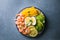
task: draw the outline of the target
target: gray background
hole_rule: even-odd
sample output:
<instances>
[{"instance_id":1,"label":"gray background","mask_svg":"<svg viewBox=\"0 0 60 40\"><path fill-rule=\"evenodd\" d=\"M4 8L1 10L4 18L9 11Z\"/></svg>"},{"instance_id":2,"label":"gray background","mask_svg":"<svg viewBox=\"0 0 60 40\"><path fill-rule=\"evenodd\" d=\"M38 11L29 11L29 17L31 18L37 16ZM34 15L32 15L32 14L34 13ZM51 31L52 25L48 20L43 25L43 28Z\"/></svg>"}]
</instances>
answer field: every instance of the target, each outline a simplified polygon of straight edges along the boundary
<instances>
[{"instance_id":1,"label":"gray background","mask_svg":"<svg viewBox=\"0 0 60 40\"><path fill-rule=\"evenodd\" d=\"M26 0L0 0L0 40L60 40L60 0L28 0L30 1ZM47 21L46 23L48 23L46 25L47 29L46 30L41 36L36 38L32 38L26 37L19 33L16 27L14 21L15 23L14 18L15 20L15 15L22 9L26 7L30 7L28 6L34 6L42 10L44 13L46 17Z\"/></svg>"}]
</instances>

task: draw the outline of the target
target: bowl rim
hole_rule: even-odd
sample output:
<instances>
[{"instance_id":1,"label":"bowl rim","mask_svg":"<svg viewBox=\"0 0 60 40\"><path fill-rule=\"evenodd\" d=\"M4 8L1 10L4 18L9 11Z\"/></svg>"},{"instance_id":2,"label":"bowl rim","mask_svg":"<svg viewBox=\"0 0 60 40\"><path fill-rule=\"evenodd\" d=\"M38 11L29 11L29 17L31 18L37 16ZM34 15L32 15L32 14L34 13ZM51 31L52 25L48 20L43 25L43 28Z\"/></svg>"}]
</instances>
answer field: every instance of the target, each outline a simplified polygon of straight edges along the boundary
<instances>
[{"instance_id":1,"label":"bowl rim","mask_svg":"<svg viewBox=\"0 0 60 40\"><path fill-rule=\"evenodd\" d=\"M19 32L19 29L16 24L16 27L19 33L27 37L30 37L30 38L35 38L35 37L32 37L27 35L22 34L21 32ZM45 25L44 26L43 30L38 33L38 35L36 36L37 37L38 35L42 34L43 31L44 31L45 28ZM21 11L23 11L24 9L32 7L33 6L26 7L21 10L17 14L21 13ZM44 13L42 12L42 10L34 6L34 7L40 11L40 12L42 12L42 13L44 16L45 17ZM16 19L18 16L16 16ZM45 24L45 23L44 23Z\"/></svg>"}]
</instances>

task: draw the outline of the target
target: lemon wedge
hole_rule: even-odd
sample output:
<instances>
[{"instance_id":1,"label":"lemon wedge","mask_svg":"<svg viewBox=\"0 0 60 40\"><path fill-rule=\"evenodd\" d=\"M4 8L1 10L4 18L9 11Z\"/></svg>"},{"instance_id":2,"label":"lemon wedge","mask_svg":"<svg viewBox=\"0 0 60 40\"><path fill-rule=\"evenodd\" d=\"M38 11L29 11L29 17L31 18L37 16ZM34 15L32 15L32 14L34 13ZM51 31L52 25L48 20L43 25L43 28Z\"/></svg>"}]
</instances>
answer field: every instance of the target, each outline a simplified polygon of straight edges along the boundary
<instances>
[{"instance_id":1,"label":"lemon wedge","mask_svg":"<svg viewBox=\"0 0 60 40\"><path fill-rule=\"evenodd\" d=\"M34 26L29 26L30 31L29 36L32 37L36 37L38 35L38 31L36 30Z\"/></svg>"}]
</instances>

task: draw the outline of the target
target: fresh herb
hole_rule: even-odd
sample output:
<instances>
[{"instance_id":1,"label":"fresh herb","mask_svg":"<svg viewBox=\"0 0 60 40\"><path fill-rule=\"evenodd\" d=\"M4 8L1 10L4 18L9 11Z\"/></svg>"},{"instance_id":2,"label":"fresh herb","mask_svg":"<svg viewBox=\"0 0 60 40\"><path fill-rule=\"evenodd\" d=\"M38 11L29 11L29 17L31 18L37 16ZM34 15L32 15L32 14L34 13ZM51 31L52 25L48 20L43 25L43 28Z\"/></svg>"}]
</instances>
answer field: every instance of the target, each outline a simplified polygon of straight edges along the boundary
<instances>
[{"instance_id":1,"label":"fresh herb","mask_svg":"<svg viewBox=\"0 0 60 40\"><path fill-rule=\"evenodd\" d=\"M32 20L29 21L32 23Z\"/></svg>"}]
</instances>

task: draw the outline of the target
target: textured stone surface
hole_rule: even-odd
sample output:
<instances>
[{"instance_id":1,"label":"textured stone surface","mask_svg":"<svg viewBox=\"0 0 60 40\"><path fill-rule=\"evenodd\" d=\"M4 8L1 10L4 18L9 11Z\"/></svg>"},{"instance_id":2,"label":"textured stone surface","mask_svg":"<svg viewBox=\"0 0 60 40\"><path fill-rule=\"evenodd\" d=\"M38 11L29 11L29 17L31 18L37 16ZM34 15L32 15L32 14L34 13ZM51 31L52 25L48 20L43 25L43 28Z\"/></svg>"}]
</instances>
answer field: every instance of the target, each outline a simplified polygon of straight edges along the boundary
<instances>
[{"instance_id":1,"label":"textured stone surface","mask_svg":"<svg viewBox=\"0 0 60 40\"><path fill-rule=\"evenodd\" d=\"M0 0L0 40L60 40L60 0L31 0L27 1L29 0L23 0L25 1L21 0ZM30 38L26 37L19 33L16 27L14 21L15 23L14 18L15 20L15 15L22 9L26 7L30 7L28 6L34 6L42 10L44 13L46 17L47 23L46 21L47 24L46 25L47 29L46 30L43 34L36 38Z\"/></svg>"}]
</instances>

